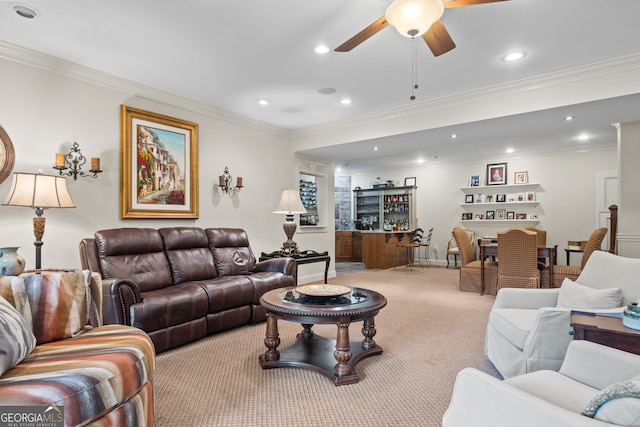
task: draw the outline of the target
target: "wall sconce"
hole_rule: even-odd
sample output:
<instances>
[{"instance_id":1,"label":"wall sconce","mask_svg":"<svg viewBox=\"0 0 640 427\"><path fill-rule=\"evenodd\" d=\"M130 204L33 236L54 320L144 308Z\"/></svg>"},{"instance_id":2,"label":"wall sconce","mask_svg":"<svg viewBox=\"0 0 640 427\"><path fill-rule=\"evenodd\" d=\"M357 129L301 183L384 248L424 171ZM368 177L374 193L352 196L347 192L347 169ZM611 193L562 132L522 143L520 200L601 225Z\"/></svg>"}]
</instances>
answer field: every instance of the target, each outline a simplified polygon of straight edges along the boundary
<instances>
[{"instance_id":1,"label":"wall sconce","mask_svg":"<svg viewBox=\"0 0 640 427\"><path fill-rule=\"evenodd\" d=\"M77 180L77 176L97 178L97 174L103 172L100 169L100 158L96 157L91 158L91 162L89 171L92 175L88 174L81 170L82 166L88 161L82 154L77 142L74 142L70 150L66 155L62 153L56 153L56 160L54 168L58 170L61 176L73 176L75 181ZM67 172L62 172L68 170Z\"/></svg>"},{"instance_id":2,"label":"wall sconce","mask_svg":"<svg viewBox=\"0 0 640 427\"><path fill-rule=\"evenodd\" d=\"M232 186L233 177L229 173L228 167L225 168L223 175L219 176L219 183L217 184L217 188L220 195L227 194L231 196L240 191L243 187L243 177L237 177L236 182L236 186Z\"/></svg>"}]
</instances>

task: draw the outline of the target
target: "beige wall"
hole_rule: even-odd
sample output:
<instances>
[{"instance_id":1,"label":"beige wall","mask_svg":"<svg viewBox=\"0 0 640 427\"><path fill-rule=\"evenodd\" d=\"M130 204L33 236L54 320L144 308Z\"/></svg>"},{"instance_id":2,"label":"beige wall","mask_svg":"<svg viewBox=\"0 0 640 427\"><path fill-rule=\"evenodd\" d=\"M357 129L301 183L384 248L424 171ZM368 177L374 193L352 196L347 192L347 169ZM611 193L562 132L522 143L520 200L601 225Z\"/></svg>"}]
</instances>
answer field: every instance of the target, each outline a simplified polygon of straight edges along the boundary
<instances>
[{"instance_id":1,"label":"beige wall","mask_svg":"<svg viewBox=\"0 0 640 427\"><path fill-rule=\"evenodd\" d=\"M637 185L640 180L640 172L638 165L640 158L640 121L621 123L618 128L618 142L620 177L620 181L623 185L619 186L619 214L618 237L618 253L624 256L640 258L640 190Z\"/></svg>"},{"instance_id":2,"label":"beige wall","mask_svg":"<svg viewBox=\"0 0 640 427\"><path fill-rule=\"evenodd\" d=\"M390 179L403 184L405 177L415 176L417 180L417 208L418 226L424 229L434 228L432 243L431 259L445 265L446 249L453 228L461 225L460 219L463 209L460 204L464 202L464 194L459 187L468 187L470 175L480 175L483 184L487 163L507 162L508 184L513 184L513 171L528 171L529 182L541 185L536 191L539 204L535 209L526 209L527 213L539 214L540 222L537 227L547 230L547 245L558 245L559 253L558 264L566 264L564 249L568 240L587 240L592 231L598 227L596 205L597 175L599 171L617 171L617 149L613 147L587 152L561 153L514 159L480 159L475 162L430 167L424 166L402 170L377 171L375 175L352 176L352 186L370 187L373 180L378 176L385 180ZM480 224L474 223L463 226L477 232L478 236L486 235L495 236L498 231L508 228L513 224L499 224L486 221ZM580 258L574 254L570 264L579 265Z\"/></svg>"},{"instance_id":3,"label":"beige wall","mask_svg":"<svg viewBox=\"0 0 640 427\"><path fill-rule=\"evenodd\" d=\"M79 268L78 243L82 238L92 236L95 230L118 227L148 227L157 228L170 226L239 227L246 229L256 256L278 249L286 238L282 229L283 216L274 214L281 188L297 188L296 166L287 134L264 125L225 115L130 82L123 81L66 64L73 73L50 71L61 66L52 58L42 58L43 67L36 67L0 58L0 124L9 134L16 151L15 172L36 172L41 169L48 174L58 173L53 168L56 152L67 151L72 142L77 141L85 157L100 156L103 173L97 178L68 179L68 187L77 209L51 209L44 212L47 221L42 252L42 267ZM120 140L119 108L121 104L127 105L199 123L200 218L196 220L121 220L119 216L120 184L119 174ZM35 212L29 208L0 206L0 246L18 246L27 263L27 268L34 268L35 254L32 221ZM333 251L333 222L330 228L295 236L301 248ZM245 187L236 197L218 196L213 187L226 165L234 176L243 176ZM301 282L320 279L324 271L319 264L300 267ZM11 185L11 177L0 185L0 201L4 201ZM68 76L80 73L87 75L85 81Z\"/></svg>"}]
</instances>

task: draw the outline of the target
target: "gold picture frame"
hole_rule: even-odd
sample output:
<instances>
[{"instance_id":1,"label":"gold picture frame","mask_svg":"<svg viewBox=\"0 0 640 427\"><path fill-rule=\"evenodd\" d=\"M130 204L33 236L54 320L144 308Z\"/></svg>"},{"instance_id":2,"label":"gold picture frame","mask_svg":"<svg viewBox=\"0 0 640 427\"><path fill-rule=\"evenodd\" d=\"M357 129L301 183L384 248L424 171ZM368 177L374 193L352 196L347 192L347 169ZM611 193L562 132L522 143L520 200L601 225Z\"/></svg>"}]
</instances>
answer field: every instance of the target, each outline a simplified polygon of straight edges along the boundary
<instances>
[{"instance_id":1,"label":"gold picture frame","mask_svg":"<svg viewBox=\"0 0 640 427\"><path fill-rule=\"evenodd\" d=\"M8 178L12 171L14 166L15 160L15 153L13 145L9 136L4 129L0 125L0 183L4 182Z\"/></svg>"},{"instance_id":2,"label":"gold picture frame","mask_svg":"<svg viewBox=\"0 0 640 427\"><path fill-rule=\"evenodd\" d=\"M121 129L121 151L120 155L121 171L121 219L195 219L199 217L198 191L198 124L191 122L123 105L120 109Z\"/></svg>"},{"instance_id":3,"label":"gold picture frame","mask_svg":"<svg viewBox=\"0 0 640 427\"><path fill-rule=\"evenodd\" d=\"M529 180L528 175L528 171L522 171L518 172L514 172L514 184L527 184Z\"/></svg>"}]
</instances>

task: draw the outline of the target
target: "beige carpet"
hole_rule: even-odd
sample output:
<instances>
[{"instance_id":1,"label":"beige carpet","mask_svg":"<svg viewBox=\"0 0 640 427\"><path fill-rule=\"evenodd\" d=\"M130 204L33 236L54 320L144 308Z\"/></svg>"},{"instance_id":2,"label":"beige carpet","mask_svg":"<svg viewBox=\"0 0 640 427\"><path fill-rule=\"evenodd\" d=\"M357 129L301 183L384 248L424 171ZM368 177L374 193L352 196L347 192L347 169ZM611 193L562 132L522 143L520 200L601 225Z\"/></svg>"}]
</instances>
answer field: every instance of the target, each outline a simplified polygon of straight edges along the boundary
<instances>
[{"instance_id":1,"label":"beige carpet","mask_svg":"<svg viewBox=\"0 0 640 427\"><path fill-rule=\"evenodd\" d=\"M458 292L458 270L440 268L403 270L367 270L350 272L331 279L330 283L370 288L386 296L388 304L376 318L376 341L384 350L383 354L365 359L357 365L356 370L361 379L359 383L337 387L323 375L300 369L286 368L262 370L257 358L264 350L265 323L237 328L158 355L155 379L155 427L198 426L439 426L450 399L456 373L464 367L473 366L497 376L496 371L483 353L484 330L494 297ZM293 322L279 321L281 349L293 343L302 326ZM313 330L320 335L335 338L336 326L316 325ZM350 326L351 341L361 339L361 322Z\"/></svg>"}]
</instances>

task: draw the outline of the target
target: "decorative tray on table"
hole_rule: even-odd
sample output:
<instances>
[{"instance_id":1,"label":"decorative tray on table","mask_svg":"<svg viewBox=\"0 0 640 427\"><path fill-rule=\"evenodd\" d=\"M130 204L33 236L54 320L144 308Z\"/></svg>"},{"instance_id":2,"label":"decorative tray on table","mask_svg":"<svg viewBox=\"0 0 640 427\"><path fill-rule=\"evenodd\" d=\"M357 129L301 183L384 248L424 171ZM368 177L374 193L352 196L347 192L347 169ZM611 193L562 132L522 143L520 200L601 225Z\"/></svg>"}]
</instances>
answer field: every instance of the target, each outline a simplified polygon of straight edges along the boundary
<instances>
[{"instance_id":1,"label":"decorative tray on table","mask_svg":"<svg viewBox=\"0 0 640 427\"><path fill-rule=\"evenodd\" d=\"M351 292L351 288L346 286L323 284L318 284L316 285L307 285L299 286L294 289L297 292L302 295L314 297L334 297L344 295Z\"/></svg>"}]
</instances>

